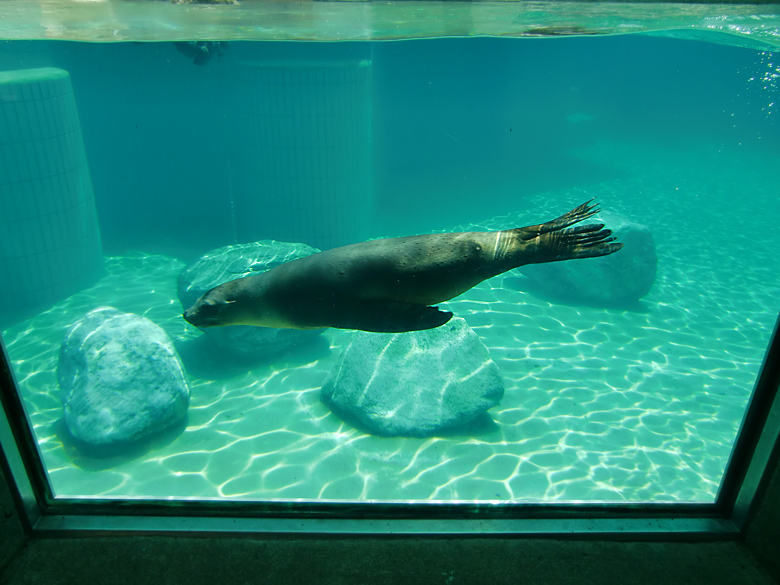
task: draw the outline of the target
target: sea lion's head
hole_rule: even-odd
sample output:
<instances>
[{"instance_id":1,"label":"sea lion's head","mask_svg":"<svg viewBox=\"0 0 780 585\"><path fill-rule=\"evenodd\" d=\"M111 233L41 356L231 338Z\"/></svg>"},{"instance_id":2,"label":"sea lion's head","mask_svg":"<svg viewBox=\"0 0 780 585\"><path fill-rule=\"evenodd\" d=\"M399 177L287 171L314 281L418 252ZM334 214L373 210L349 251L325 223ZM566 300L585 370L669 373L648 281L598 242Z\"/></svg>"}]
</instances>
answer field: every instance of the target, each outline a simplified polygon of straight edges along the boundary
<instances>
[{"instance_id":1,"label":"sea lion's head","mask_svg":"<svg viewBox=\"0 0 780 585\"><path fill-rule=\"evenodd\" d=\"M276 312L265 297L264 273L230 281L213 288L200 297L183 315L185 320L196 327L203 328L236 325L245 325L280 328L288 328L292 326L278 317Z\"/></svg>"},{"instance_id":2,"label":"sea lion's head","mask_svg":"<svg viewBox=\"0 0 780 585\"><path fill-rule=\"evenodd\" d=\"M233 293L230 283L226 283L210 290L202 296L188 309L184 312L183 316L186 321L195 326L201 328L241 324L245 322L245 317L242 303L240 303Z\"/></svg>"}]
</instances>

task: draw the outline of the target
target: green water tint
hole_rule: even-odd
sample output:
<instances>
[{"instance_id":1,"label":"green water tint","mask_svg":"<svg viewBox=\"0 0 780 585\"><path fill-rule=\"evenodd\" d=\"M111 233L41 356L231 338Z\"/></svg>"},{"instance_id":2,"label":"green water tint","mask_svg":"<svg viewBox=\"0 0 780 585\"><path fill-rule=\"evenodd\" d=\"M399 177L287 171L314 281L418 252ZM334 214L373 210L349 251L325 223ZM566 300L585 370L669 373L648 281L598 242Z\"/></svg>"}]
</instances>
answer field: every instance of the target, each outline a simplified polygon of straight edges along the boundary
<instances>
[{"instance_id":1,"label":"green water tint","mask_svg":"<svg viewBox=\"0 0 780 585\"><path fill-rule=\"evenodd\" d=\"M275 362L223 367L201 363L210 350L200 345L200 333L184 323L174 287L182 262L160 255L130 254L106 259L106 275L96 286L3 333L56 495L64 496L156 497L273 499L306 498L333 499L555 501L713 501L772 326L780 285L775 269L780 233L773 228L775 213L755 214L754 209L772 209L780 171L770 155L750 151L721 153L718 145L705 142L661 149L628 143L598 142L579 154L617 169L630 168L635 172L589 188L538 194L523 201L524 210L480 223L486 230L539 220L596 193L605 207L648 224L657 240L659 276L652 290L633 311L558 305L522 292L522 279L514 272L491 279L446 305L472 325L503 375L507 392L499 406L489 411L497 425L468 436L415 439L372 437L345 425L320 402L319 389L352 334L331 329L324 334L328 347L307 348ZM163 327L179 347L190 377L192 394L188 426L179 437L164 437L144 451L110 459L92 459L74 449L64 436L55 370L59 346L68 327L90 309L107 304L146 316ZM729 256L717 253L729 233ZM734 197L743 199L743 207L729 207ZM669 199L669 193L685 193L685 198ZM626 198L624 193L642 193L642 197Z\"/></svg>"},{"instance_id":2,"label":"green water tint","mask_svg":"<svg viewBox=\"0 0 780 585\"><path fill-rule=\"evenodd\" d=\"M361 1L331 2L307 1L294 3L262 0L245 0L236 5L180 5L157 1L74 2L70 0L4 0L0 5L0 39L19 40L43 39L109 42L126 41L229 40L305 40L328 41L481 36L516 36L549 37L576 35L604 35L668 31L675 36L702 38L700 33L707 32L706 40L767 50L780 46L780 7L776 4L716 4L593 2L495 2L411 1L379 2ZM713 33L724 33L719 40Z\"/></svg>"}]
</instances>

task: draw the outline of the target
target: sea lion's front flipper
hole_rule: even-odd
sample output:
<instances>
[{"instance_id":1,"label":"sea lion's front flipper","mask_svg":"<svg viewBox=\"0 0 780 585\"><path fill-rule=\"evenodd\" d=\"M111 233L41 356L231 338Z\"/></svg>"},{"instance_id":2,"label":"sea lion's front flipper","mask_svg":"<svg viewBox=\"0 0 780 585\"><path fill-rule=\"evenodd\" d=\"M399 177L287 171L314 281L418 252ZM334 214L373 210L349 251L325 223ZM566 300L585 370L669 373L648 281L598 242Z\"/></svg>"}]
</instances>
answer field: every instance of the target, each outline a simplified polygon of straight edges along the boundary
<instances>
[{"instance_id":1,"label":"sea lion's front flipper","mask_svg":"<svg viewBox=\"0 0 780 585\"><path fill-rule=\"evenodd\" d=\"M451 312L441 311L436 307L403 302L387 301L357 300L349 304L349 310L341 311L330 317L328 325L335 328L352 329L374 332L394 333L430 329L440 326L449 321L452 316Z\"/></svg>"}]
</instances>

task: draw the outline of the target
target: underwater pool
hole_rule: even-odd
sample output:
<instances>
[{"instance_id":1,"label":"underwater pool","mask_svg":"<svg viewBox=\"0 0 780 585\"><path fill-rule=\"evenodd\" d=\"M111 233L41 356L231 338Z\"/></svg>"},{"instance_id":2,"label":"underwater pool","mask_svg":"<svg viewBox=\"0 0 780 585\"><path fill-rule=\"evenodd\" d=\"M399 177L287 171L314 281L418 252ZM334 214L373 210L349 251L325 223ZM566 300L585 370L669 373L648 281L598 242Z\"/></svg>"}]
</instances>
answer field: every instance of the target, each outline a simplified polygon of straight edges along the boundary
<instances>
[{"instance_id":1,"label":"underwater pool","mask_svg":"<svg viewBox=\"0 0 780 585\"><path fill-rule=\"evenodd\" d=\"M549 502L714 502L777 314L780 289L778 216L780 63L770 47L737 46L703 32L698 40L646 34L544 38L452 38L334 43L231 40L200 65L170 42L130 43L9 40L0 46L0 72L52 67L68 72L77 108L88 182L79 205L93 204L102 270L60 298L15 310L12 290L5 298L1 333L55 496L95 498ZM643 226L657 259L649 290L630 302L597 302L562 289L522 268L510 270L443 304L471 328L500 372L504 394L485 424L417 436L377 436L335 414L321 398L321 390L356 334L332 328L279 352L230 354L185 320L177 282L184 268L215 248L271 239L328 248L374 238L440 232L500 230L545 222L594 197L609 228L615 216ZM85 449L65 424L58 369L64 337L89 311L106 306L145 317L165 330L186 372L190 398L184 422L140 442L103 452ZM4 241L32 231L0 218ZM403 371L405 362L379 355L380 367ZM5 245L6 263L18 257L18 248ZM437 384L420 372L420 388ZM606 280L587 283L597 289L613 286Z\"/></svg>"}]
</instances>

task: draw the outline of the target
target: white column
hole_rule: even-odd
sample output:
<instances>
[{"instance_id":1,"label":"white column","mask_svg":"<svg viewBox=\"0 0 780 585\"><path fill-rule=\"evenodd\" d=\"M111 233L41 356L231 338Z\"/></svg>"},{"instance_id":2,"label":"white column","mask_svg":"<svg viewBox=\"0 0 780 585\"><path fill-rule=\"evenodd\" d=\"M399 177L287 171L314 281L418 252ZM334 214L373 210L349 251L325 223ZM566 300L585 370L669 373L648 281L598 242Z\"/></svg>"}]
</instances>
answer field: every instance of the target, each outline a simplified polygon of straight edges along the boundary
<instances>
[{"instance_id":1,"label":"white column","mask_svg":"<svg viewBox=\"0 0 780 585\"><path fill-rule=\"evenodd\" d=\"M0 313L18 314L31 309L42 308L93 284L102 273L103 259L92 189L76 105L68 72L53 67L0 72Z\"/></svg>"}]
</instances>

